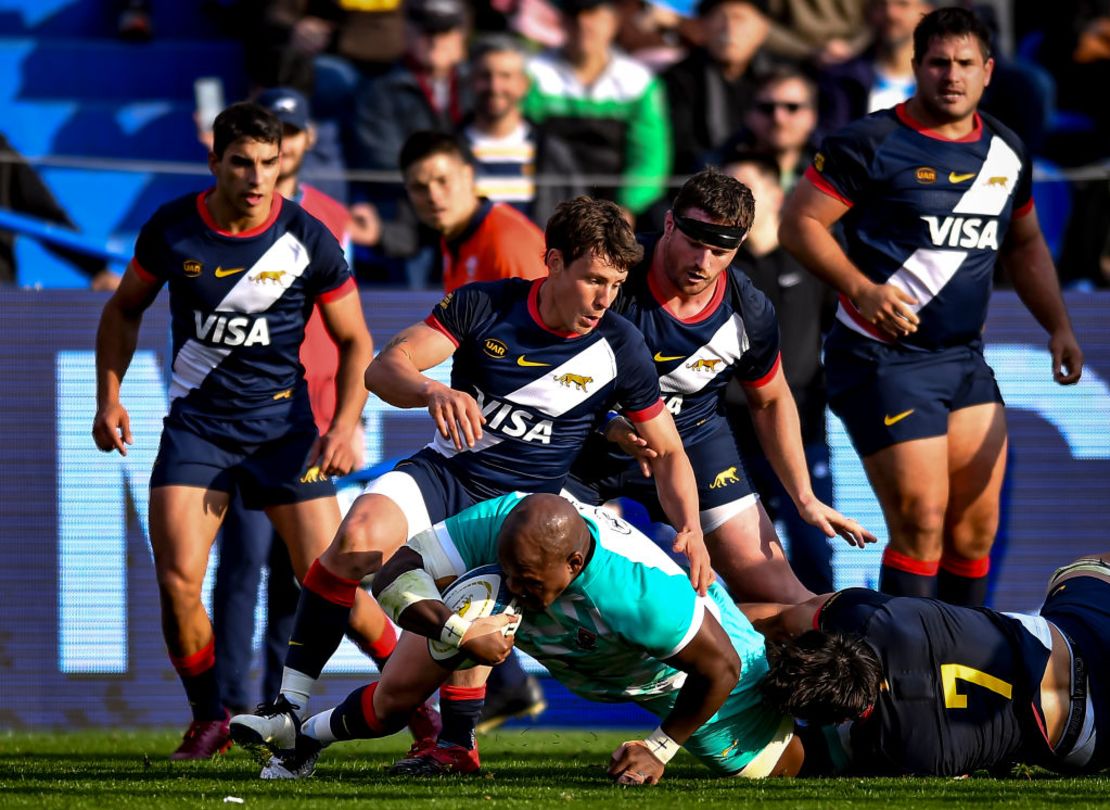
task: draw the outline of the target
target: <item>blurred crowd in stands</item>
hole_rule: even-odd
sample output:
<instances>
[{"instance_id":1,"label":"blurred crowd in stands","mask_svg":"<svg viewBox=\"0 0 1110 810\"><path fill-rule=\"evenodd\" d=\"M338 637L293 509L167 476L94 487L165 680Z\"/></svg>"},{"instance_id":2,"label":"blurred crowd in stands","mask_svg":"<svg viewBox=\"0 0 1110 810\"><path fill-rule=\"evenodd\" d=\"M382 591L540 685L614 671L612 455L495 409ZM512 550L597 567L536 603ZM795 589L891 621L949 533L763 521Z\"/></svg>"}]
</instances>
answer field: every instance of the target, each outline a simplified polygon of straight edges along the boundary
<instances>
[{"instance_id":1,"label":"blurred crowd in stands","mask_svg":"<svg viewBox=\"0 0 1110 810\"><path fill-rule=\"evenodd\" d=\"M1051 241L1053 228L1060 232L1058 264L1064 286L1090 288L1110 285L1110 182L1110 108L1099 99L1110 75L1110 0L1058 0L1054 2L915 0L268 0L210 0L228 30L244 38L245 69L253 87L297 89L309 102L313 114L312 145L302 168L305 179L350 206L357 276L362 283L435 288L442 280L441 234L409 204L399 166L401 147L411 133L428 129L456 134L471 148L479 195L510 204L542 226L556 201L586 191L619 201L639 229L658 229L671 192L687 174L745 151L769 154L779 163L782 186L788 192L825 135L857 117L899 103L913 94L912 31L921 16L939 5L963 4L979 12L995 33L995 73L982 107L1018 133L1038 160L1040 212ZM139 37L151 35L142 0L127 0L120 32ZM1070 205L1071 217L1054 225L1052 219Z\"/></svg>"}]
</instances>

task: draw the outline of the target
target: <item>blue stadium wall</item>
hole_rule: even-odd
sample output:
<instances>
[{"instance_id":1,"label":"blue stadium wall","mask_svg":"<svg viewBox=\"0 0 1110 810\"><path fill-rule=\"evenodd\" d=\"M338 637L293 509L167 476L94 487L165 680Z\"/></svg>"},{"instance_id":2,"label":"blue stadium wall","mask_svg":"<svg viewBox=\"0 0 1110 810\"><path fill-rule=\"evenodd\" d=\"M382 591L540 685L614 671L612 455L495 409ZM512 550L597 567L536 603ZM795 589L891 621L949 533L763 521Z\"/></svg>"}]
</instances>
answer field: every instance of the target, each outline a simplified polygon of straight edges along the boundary
<instances>
[{"instance_id":1,"label":"blue stadium wall","mask_svg":"<svg viewBox=\"0 0 1110 810\"><path fill-rule=\"evenodd\" d=\"M93 336L104 298L90 292L0 292L0 313L7 337L0 346L0 374L6 393L0 401L0 580L0 728L182 725L188 709L160 638L156 589L146 531L147 483L166 406L168 327L163 301L148 313L122 395L132 415L135 442L126 458L99 454L89 437L94 408ZM1045 337L1012 293L995 295L986 333L989 356L1008 406L1012 461L1005 495L1007 504L993 568L995 606L1009 610L1035 609L1051 569L1085 552L1109 549L1104 514L1110 498L1110 295L1080 295L1067 300L1088 360L1082 383L1067 390L1052 384ZM402 412L372 401L367 408L367 450L370 463L410 452L428 441L429 423L424 411ZM858 462L835 418L830 418L837 505L883 536L882 520ZM543 720L550 725L649 726L653 722L636 707L587 705L549 683L550 708ZM375 291L362 296L367 317L380 346L399 328L423 317L436 300L435 295ZM317 705L324 707L373 675L373 669L347 642L329 667ZM880 550L859 551L836 546L837 586L874 583Z\"/></svg>"}]
</instances>

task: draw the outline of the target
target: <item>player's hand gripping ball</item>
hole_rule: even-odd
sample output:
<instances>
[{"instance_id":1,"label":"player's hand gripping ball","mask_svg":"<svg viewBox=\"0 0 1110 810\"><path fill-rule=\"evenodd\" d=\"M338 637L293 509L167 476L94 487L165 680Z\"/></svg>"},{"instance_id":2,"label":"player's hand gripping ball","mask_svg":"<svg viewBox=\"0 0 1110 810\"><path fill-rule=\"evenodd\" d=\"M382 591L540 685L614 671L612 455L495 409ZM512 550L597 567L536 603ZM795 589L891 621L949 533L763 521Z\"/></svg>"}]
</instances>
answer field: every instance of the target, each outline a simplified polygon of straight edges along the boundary
<instances>
[{"instance_id":1,"label":"player's hand gripping ball","mask_svg":"<svg viewBox=\"0 0 1110 810\"><path fill-rule=\"evenodd\" d=\"M487 565L466 572L447 588L442 597L444 602L452 611L468 621L504 614L517 617L521 615L514 598L505 587L502 571L497 565ZM448 668L465 669L474 667L477 663L463 651L437 640L428 639L429 651L433 659ZM520 623L516 621L506 626L503 632L506 637L512 636Z\"/></svg>"}]
</instances>

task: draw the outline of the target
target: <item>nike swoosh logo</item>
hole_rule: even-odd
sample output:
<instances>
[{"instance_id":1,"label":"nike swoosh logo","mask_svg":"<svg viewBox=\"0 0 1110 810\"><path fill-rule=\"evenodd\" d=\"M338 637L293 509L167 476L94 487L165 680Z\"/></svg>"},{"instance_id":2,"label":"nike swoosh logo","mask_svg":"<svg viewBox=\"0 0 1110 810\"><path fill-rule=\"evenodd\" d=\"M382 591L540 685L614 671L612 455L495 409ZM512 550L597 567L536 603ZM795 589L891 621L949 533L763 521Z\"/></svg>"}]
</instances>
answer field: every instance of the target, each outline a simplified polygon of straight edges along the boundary
<instances>
[{"instance_id":1,"label":"nike swoosh logo","mask_svg":"<svg viewBox=\"0 0 1110 810\"><path fill-rule=\"evenodd\" d=\"M963 174L954 172L950 172L948 179L951 184L958 184L973 178L976 174L975 172Z\"/></svg>"},{"instance_id":2,"label":"nike swoosh logo","mask_svg":"<svg viewBox=\"0 0 1110 810\"><path fill-rule=\"evenodd\" d=\"M551 367L550 363L530 361L526 359L524 355L520 355L517 359L517 365L523 367Z\"/></svg>"},{"instance_id":3,"label":"nike swoosh logo","mask_svg":"<svg viewBox=\"0 0 1110 810\"><path fill-rule=\"evenodd\" d=\"M663 355L658 351L653 358L655 362L660 363L684 359L684 356L680 355L676 356L667 356Z\"/></svg>"},{"instance_id":4,"label":"nike swoosh logo","mask_svg":"<svg viewBox=\"0 0 1110 810\"><path fill-rule=\"evenodd\" d=\"M216 278L222 278L243 272L246 268L244 267L224 269L218 266L214 273Z\"/></svg>"},{"instance_id":5,"label":"nike swoosh logo","mask_svg":"<svg viewBox=\"0 0 1110 810\"><path fill-rule=\"evenodd\" d=\"M290 639L288 643L289 646L303 646L303 643L301 642Z\"/></svg>"},{"instance_id":6,"label":"nike swoosh logo","mask_svg":"<svg viewBox=\"0 0 1110 810\"><path fill-rule=\"evenodd\" d=\"M903 420L913 413L915 409L910 409L892 416L888 415L884 417L884 425L891 426Z\"/></svg>"}]
</instances>

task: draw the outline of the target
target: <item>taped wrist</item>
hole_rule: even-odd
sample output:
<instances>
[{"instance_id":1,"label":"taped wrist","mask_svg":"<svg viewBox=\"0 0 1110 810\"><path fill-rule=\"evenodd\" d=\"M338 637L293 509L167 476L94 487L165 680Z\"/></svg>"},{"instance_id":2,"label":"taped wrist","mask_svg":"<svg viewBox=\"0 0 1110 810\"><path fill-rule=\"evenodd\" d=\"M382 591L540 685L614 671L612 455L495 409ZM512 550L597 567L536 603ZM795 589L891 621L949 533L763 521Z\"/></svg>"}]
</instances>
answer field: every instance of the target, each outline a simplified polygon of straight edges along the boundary
<instances>
[{"instance_id":1,"label":"taped wrist","mask_svg":"<svg viewBox=\"0 0 1110 810\"><path fill-rule=\"evenodd\" d=\"M649 735L644 741L651 753L665 765L671 760L678 751L681 746L664 731L660 726Z\"/></svg>"},{"instance_id":2,"label":"taped wrist","mask_svg":"<svg viewBox=\"0 0 1110 810\"><path fill-rule=\"evenodd\" d=\"M399 616L410 606L418 602L426 600L442 601L441 595L429 573L423 569L414 569L403 573L379 593L378 601L383 610L395 623L399 623Z\"/></svg>"},{"instance_id":3,"label":"taped wrist","mask_svg":"<svg viewBox=\"0 0 1110 810\"><path fill-rule=\"evenodd\" d=\"M472 623L458 615L453 613L447 620L441 631L440 640L444 644L456 649L460 647L462 640Z\"/></svg>"}]
</instances>

